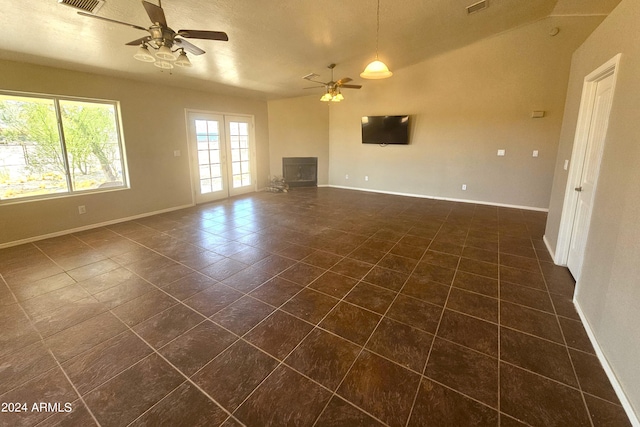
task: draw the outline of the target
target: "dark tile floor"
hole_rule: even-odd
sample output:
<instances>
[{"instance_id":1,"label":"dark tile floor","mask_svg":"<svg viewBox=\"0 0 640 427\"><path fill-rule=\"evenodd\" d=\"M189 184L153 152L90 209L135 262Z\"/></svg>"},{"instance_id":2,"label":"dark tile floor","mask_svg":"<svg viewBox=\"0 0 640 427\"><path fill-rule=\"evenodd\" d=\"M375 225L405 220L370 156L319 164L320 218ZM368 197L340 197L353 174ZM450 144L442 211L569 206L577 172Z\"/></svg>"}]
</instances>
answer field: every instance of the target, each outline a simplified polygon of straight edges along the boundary
<instances>
[{"instance_id":1,"label":"dark tile floor","mask_svg":"<svg viewBox=\"0 0 640 427\"><path fill-rule=\"evenodd\" d=\"M574 282L566 269L553 265L541 239L546 215L539 212L321 188L296 190L286 194L260 193L1 250L0 257L0 403L27 403L26 413L0 412L0 425L88 425L361 426L623 426L629 424L571 303ZM33 411L33 402L71 404L72 412Z\"/></svg>"}]
</instances>

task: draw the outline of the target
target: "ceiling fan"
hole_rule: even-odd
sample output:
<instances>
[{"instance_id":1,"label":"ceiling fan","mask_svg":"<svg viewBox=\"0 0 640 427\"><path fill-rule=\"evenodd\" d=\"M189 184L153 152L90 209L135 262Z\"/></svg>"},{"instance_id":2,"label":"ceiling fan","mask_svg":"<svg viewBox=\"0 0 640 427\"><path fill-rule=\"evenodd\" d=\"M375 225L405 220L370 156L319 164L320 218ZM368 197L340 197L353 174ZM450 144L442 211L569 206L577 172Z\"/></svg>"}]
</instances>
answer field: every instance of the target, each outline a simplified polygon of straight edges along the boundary
<instances>
[{"instance_id":1,"label":"ceiling fan","mask_svg":"<svg viewBox=\"0 0 640 427\"><path fill-rule=\"evenodd\" d=\"M327 68L331 69L331 81L327 82L322 82L315 79L320 75L313 73L303 76L303 78L312 82L318 83L322 86L315 86L304 88L305 89L312 89L321 87L325 87L326 91L320 100L326 102L330 101L339 102L345 98L342 96L340 88L359 89L363 86L360 85L348 84L347 83L353 80L349 77L345 77L336 81L334 79L333 71L336 65L337 64L329 64Z\"/></svg>"},{"instance_id":2,"label":"ceiling fan","mask_svg":"<svg viewBox=\"0 0 640 427\"><path fill-rule=\"evenodd\" d=\"M226 33L218 31L196 30L180 30L176 32L168 26L161 4L161 0L158 0L158 5L142 0L142 4L152 23L148 28L95 15L84 12L78 12L80 15L128 26L140 30L147 31L149 35L125 44L139 47L138 51L133 57L144 62L152 62L160 68L168 69L173 68L173 64L184 67L191 66L185 51L195 55L200 55L206 52L184 39L188 38L224 41L229 41ZM149 47L155 50L155 57L149 53ZM177 59L175 53L179 53ZM176 49L172 50L175 45Z\"/></svg>"}]
</instances>

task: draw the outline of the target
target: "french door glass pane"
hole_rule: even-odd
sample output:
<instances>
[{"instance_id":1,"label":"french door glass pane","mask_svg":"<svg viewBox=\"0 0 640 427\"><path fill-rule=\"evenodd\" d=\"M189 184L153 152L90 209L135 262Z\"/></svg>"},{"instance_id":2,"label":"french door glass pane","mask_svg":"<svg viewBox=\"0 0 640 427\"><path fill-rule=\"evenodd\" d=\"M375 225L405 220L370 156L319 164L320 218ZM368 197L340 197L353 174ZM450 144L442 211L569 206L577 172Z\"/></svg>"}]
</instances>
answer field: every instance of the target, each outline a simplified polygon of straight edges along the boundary
<instances>
[{"instance_id":1,"label":"french door glass pane","mask_svg":"<svg viewBox=\"0 0 640 427\"><path fill-rule=\"evenodd\" d=\"M212 191L219 191L223 189L222 178L213 178L212 181Z\"/></svg>"},{"instance_id":2,"label":"french door glass pane","mask_svg":"<svg viewBox=\"0 0 640 427\"><path fill-rule=\"evenodd\" d=\"M235 122L231 121L229 125L231 147L232 173L232 184L234 188L237 188L251 185L251 180L249 164L249 129L248 123L242 122Z\"/></svg>"},{"instance_id":3,"label":"french door glass pane","mask_svg":"<svg viewBox=\"0 0 640 427\"><path fill-rule=\"evenodd\" d=\"M222 180L220 164L221 158L218 122L213 120L195 120L196 133L196 137L198 144L198 161L199 165L200 189L201 194L205 194L222 190Z\"/></svg>"},{"instance_id":4,"label":"french door glass pane","mask_svg":"<svg viewBox=\"0 0 640 427\"><path fill-rule=\"evenodd\" d=\"M201 179L200 181L201 193L203 194L210 193L212 190L211 179Z\"/></svg>"}]
</instances>

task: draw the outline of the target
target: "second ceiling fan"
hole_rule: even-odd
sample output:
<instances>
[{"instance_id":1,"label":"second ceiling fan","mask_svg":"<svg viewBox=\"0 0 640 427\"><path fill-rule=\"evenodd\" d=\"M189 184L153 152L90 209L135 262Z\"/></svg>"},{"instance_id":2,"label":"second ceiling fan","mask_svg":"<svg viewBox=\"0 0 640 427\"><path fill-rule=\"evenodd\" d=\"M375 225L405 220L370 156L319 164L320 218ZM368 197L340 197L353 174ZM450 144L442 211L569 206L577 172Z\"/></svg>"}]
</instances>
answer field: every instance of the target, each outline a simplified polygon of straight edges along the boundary
<instances>
[{"instance_id":1,"label":"second ceiling fan","mask_svg":"<svg viewBox=\"0 0 640 427\"><path fill-rule=\"evenodd\" d=\"M356 89L360 89L362 85L346 84L353 80L347 76L336 81L334 79L333 71L336 65L337 64L330 64L327 68L331 69L331 81L327 82L323 82L314 79L319 78L319 74L312 73L302 77L302 78L313 82L322 84L319 86L308 87L304 89L311 89L323 87L327 90L320 100L326 102L330 101L339 102L345 99L341 93L341 88Z\"/></svg>"}]
</instances>

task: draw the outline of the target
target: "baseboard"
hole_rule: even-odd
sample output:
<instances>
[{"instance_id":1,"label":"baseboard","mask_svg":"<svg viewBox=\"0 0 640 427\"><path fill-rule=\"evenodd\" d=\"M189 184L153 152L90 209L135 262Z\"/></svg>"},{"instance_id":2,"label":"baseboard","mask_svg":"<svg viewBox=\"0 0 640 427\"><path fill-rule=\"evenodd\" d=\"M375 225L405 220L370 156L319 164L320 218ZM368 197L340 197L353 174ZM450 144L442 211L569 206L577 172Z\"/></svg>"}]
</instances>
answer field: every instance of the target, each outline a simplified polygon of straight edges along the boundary
<instances>
[{"instance_id":1,"label":"baseboard","mask_svg":"<svg viewBox=\"0 0 640 427\"><path fill-rule=\"evenodd\" d=\"M597 356L604 369L607 376L610 381L615 392L632 425L635 427L640 427L640 420L634 410L616 376L613 370L609 364L593 332L587 319L578 302L574 297L573 302L579 316L590 340L593 346Z\"/></svg>"},{"instance_id":2,"label":"baseboard","mask_svg":"<svg viewBox=\"0 0 640 427\"><path fill-rule=\"evenodd\" d=\"M131 216L88 225L71 229L67 229L52 233L30 237L28 238L0 244L0 249L15 246L32 242L60 236L92 229L115 224L128 221L155 215L174 211L195 206L193 204L189 204L156 211Z\"/></svg>"},{"instance_id":3,"label":"baseboard","mask_svg":"<svg viewBox=\"0 0 640 427\"><path fill-rule=\"evenodd\" d=\"M543 234L543 241L547 250L551 257L555 264L555 253L547 239L546 233L544 236Z\"/></svg>"},{"instance_id":4,"label":"baseboard","mask_svg":"<svg viewBox=\"0 0 640 427\"><path fill-rule=\"evenodd\" d=\"M438 200L485 205L518 209L544 212L548 212L548 208L542 208L527 206L516 205L482 201L465 199L461 199L441 197L432 196L420 194L388 191L362 188L333 185L322 185L328 187L352 190L385 194L421 198Z\"/></svg>"}]
</instances>

